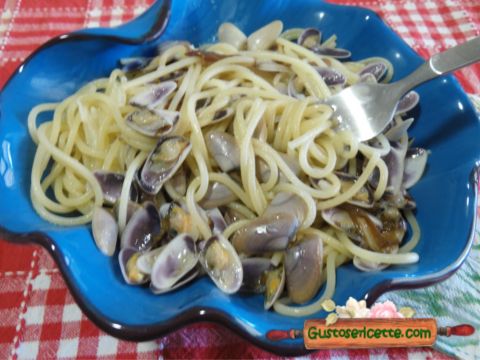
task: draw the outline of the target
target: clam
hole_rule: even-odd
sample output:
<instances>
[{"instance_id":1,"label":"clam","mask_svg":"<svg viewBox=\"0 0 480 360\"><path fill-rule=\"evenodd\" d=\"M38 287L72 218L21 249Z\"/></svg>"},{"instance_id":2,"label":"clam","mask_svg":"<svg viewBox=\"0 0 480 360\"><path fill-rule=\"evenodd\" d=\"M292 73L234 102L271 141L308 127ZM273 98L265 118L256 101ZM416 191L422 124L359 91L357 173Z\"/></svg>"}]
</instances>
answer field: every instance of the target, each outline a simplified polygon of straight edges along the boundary
<instances>
[{"instance_id":1,"label":"clam","mask_svg":"<svg viewBox=\"0 0 480 360\"><path fill-rule=\"evenodd\" d=\"M291 41L297 41L300 36L305 30L304 28L291 28L286 30L279 36L282 38Z\"/></svg>"},{"instance_id":2,"label":"clam","mask_svg":"<svg viewBox=\"0 0 480 360\"><path fill-rule=\"evenodd\" d=\"M155 287L151 281L150 285L150 290L155 294L161 294L169 292L179 288L183 286L192 281L201 274L200 267L196 266L193 268L184 275L176 282L169 288L165 288L161 289Z\"/></svg>"},{"instance_id":3,"label":"clam","mask_svg":"<svg viewBox=\"0 0 480 360\"><path fill-rule=\"evenodd\" d=\"M160 236L160 218L157 210L154 204L149 202L147 202L133 214L124 229L121 238L121 248L133 248L139 251L148 251L151 247L156 237Z\"/></svg>"},{"instance_id":4,"label":"clam","mask_svg":"<svg viewBox=\"0 0 480 360\"><path fill-rule=\"evenodd\" d=\"M130 220L132 216L137 210L141 208L141 205L137 203L132 201L128 201L127 205L127 209L126 224ZM119 201L118 201L114 204L113 211L118 221L119 215Z\"/></svg>"},{"instance_id":5,"label":"clam","mask_svg":"<svg viewBox=\"0 0 480 360\"><path fill-rule=\"evenodd\" d=\"M339 71L335 69L331 68L323 67L315 67L316 72L317 71L324 81L326 85L332 86L335 85L342 85L346 83L346 79L344 75Z\"/></svg>"},{"instance_id":6,"label":"clam","mask_svg":"<svg viewBox=\"0 0 480 360\"><path fill-rule=\"evenodd\" d=\"M380 82L387 72L387 66L382 62L372 62L364 67L359 73L360 77L367 75L365 74L370 74L374 76L376 80L376 82Z\"/></svg>"},{"instance_id":7,"label":"clam","mask_svg":"<svg viewBox=\"0 0 480 360\"><path fill-rule=\"evenodd\" d=\"M274 45L276 40L282 32L283 26L283 22L276 20L259 29L250 35L247 39L247 46L248 50L266 50L270 48Z\"/></svg>"},{"instance_id":8,"label":"clam","mask_svg":"<svg viewBox=\"0 0 480 360\"><path fill-rule=\"evenodd\" d=\"M209 209L227 205L238 198L228 187L221 183L213 181L209 183L207 192L199 203L200 206L205 209Z\"/></svg>"},{"instance_id":9,"label":"clam","mask_svg":"<svg viewBox=\"0 0 480 360\"><path fill-rule=\"evenodd\" d=\"M401 138L406 134L408 129L412 124L414 120L415 119L411 118L403 120L398 120L398 118L396 118L391 124L384 132L384 133L388 140L393 141L400 141Z\"/></svg>"},{"instance_id":10,"label":"clam","mask_svg":"<svg viewBox=\"0 0 480 360\"><path fill-rule=\"evenodd\" d=\"M193 48L192 44L187 41L163 41L157 48L157 54L160 55L164 54L167 50L175 46L179 46L180 45L184 47L186 52Z\"/></svg>"},{"instance_id":11,"label":"clam","mask_svg":"<svg viewBox=\"0 0 480 360\"><path fill-rule=\"evenodd\" d=\"M192 232L192 224L191 215L177 203L173 202L171 203L165 203L160 207L159 212L161 217L162 229L163 233L167 233L171 237L175 236L180 233L184 233L187 234Z\"/></svg>"},{"instance_id":12,"label":"clam","mask_svg":"<svg viewBox=\"0 0 480 360\"><path fill-rule=\"evenodd\" d=\"M403 114L411 110L418 104L420 97L418 93L414 91L411 91L402 97L397 105L396 111L395 115L402 114Z\"/></svg>"},{"instance_id":13,"label":"clam","mask_svg":"<svg viewBox=\"0 0 480 360\"><path fill-rule=\"evenodd\" d=\"M139 194L137 202L141 204L141 203L148 202L152 202L158 207L167 201L165 195L163 191L159 191L158 193L154 194L148 193L142 190L142 188L138 185L140 181L140 171L137 171L135 175L135 184L139 190Z\"/></svg>"},{"instance_id":14,"label":"clam","mask_svg":"<svg viewBox=\"0 0 480 360\"><path fill-rule=\"evenodd\" d=\"M147 67L151 61L152 59L153 58L145 57L132 57L130 58L123 58L119 60L120 65L120 69L124 72L129 72L141 70Z\"/></svg>"},{"instance_id":15,"label":"clam","mask_svg":"<svg viewBox=\"0 0 480 360\"><path fill-rule=\"evenodd\" d=\"M307 48L311 48L315 46L320 44L321 40L321 33L318 29L312 28L307 28L303 30L303 32L298 36L297 41L297 43Z\"/></svg>"},{"instance_id":16,"label":"clam","mask_svg":"<svg viewBox=\"0 0 480 360\"><path fill-rule=\"evenodd\" d=\"M227 133L218 131L213 131L208 134L206 138L206 145L208 150L220 168L224 172L228 172L232 170L240 168L240 150L235 138L231 135Z\"/></svg>"},{"instance_id":17,"label":"clam","mask_svg":"<svg viewBox=\"0 0 480 360\"><path fill-rule=\"evenodd\" d=\"M243 281L243 268L239 257L231 243L224 238L223 235L217 233L207 240L200 253L200 262L203 268L219 289L226 293L234 293L238 291Z\"/></svg>"},{"instance_id":18,"label":"clam","mask_svg":"<svg viewBox=\"0 0 480 360\"><path fill-rule=\"evenodd\" d=\"M119 263L122 275L127 284L134 285L142 284L148 281L148 275L141 272L138 268L136 264L139 257L141 253L135 248L125 247L120 250L119 255Z\"/></svg>"},{"instance_id":19,"label":"clam","mask_svg":"<svg viewBox=\"0 0 480 360\"><path fill-rule=\"evenodd\" d=\"M220 42L228 43L229 44L240 50L244 48L247 42L247 38L245 34L239 29L231 23L226 22L221 25L218 30L218 38Z\"/></svg>"},{"instance_id":20,"label":"clam","mask_svg":"<svg viewBox=\"0 0 480 360\"><path fill-rule=\"evenodd\" d=\"M192 147L191 143L186 138L179 136L167 136L160 139L155 147L148 156L141 170L138 178L138 182L142 190L150 194L157 194L165 182L172 177L188 155Z\"/></svg>"},{"instance_id":21,"label":"clam","mask_svg":"<svg viewBox=\"0 0 480 360\"><path fill-rule=\"evenodd\" d=\"M139 271L145 274L150 275L152 271L155 261L158 256L163 250L165 246L161 246L161 247L156 248L147 252L140 254L136 262L136 265Z\"/></svg>"},{"instance_id":22,"label":"clam","mask_svg":"<svg viewBox=\"0 0 480 360\"><path fill-rule=\"evenodd\" d=\"M395 194L388 191L385 192L381 199L377 202L377 206L384 208L393 207L399 209L413 209L417 206L414 200L404 188L399 192Z\"/></svg>"},{"instance_id":23,"label":"clam","mask_svg":"<svg viewBox=\"0 0 480 360\"><path fill-rule=\"evenodd\" d=\"M181 166L175 173L168 181L172 187L179 195L183 196L186 194L187 188L187 172L184 166Z\"/></svg>"},{"instance_id":24,"label":"clam","mask_svg":"<svg viewBox=\"0 0 480 360\"><path fill-rule=\"evenodd\" d=\"M354 240L359 243L363 243L363 234L359 226L355 222L356 212L362 210L353 206L348 206L351 210L349 211L345 209L345 206L341 206L323 210L321 213L322 218L329 224L334 227L345 232L349 238ZM382 227L381 221L372 215L367 212L363 211L362 214L369 218L370 222L374 224L378 227Z\"/></svg>"},{"instance_id":25,"label":"clam","mask_svg":"<svg viewBox=\"0 0 480 360\"><path fill-rule=\"evenodd\" d=\"M179 114L177 111L171 111L160 109L151 110L146 108L142 108L133 111L127 115L125 120L127 125L136 131L151 137L157 137L171 133L178 122Z\"/></svg>"},{"instance_id":26,"label":"clam","mask_svg":"<svg viewBox=\"0 0 480 360\"><path fill-rule=\"evenodd\" d=\"M363 185L359 190L351 199L346 202L362 207L367 208L372 208L374 200L372 191L368 185ZM346 173L337 172L336 174L341 181L341 192L344 192L351 188L354 185L358 178L357 176L350 175Z\"/></svg>"},{"instance_id":27,"label":"clam","mask_svg":"<svg viewBox=\"0 0 480 360\"><path fill-rule=\"evenodd\" d=\"M265 288L264 309L267 310L271 307L280 296L282 294L285 287L285 270L283 265L273 270L266 271L265 282Z\"/></svg>"},{"instance_id":28,"label":"clam","mask_svg":"<svg viewBox=\"0 0 480 360\"><path fill-rule=\"evenodd\" d=\"M227 225L227 224L221 212L218 208L214 208L206 211L206 215L209 221L209 224L213 234L221 234L226 229Z\"/></svg>"},{"instance_id":29,"label":"clam","mask_svg":"<svg viewBox=\"0 0 480 360\"><path fill-rule=\"evenodd\" d=\"M147 86L146 90L143 91L131 98L129 103L134 106L141 107L146 107L152 109L164 103L169 95L175 90L177 86L176 82L172 81L167 81Z\"/></svg>"},{"instance_id":30,"label":"clam","mask_svg":"<svg viewBox=\"0 0 480 360\"><path fill-rule=\"evenodd\" d=\"M339 59L346 59L350 57L351 56L351 52L345 49L337 48L326 47L321 45L317 45L310 48L310 50L320 55L333 57Z\"/></svg>"},{"instance_id":31,"label":"clam","mask_svg":"<svg viewBox=\"0 0 480 360\"><path fill-rule=\"evenodd\" d=\"M120 197L124 180L124 175L119 173L112 172L100 170L94 171L94 175L98 182L102 190L103 198L104 202L112 206ZM134 200L137 198L137 191L136 187L132 186L130 194L130 198Z\"/></svg>"},{"instance_id":32,"label":"clam","mask_svg":"<svg viewBox=\"0 0 480 360\"><path fill-rule=\"evenodd\" d=\"M391 142L391 147L390 152L386 155L382 157L388 169L388 175L387 189L393 193L399 192L402 184L404 171L405 161L405 156L407 151L408 143L408 136L405 134L399 141L395 141Z\"/></svg>"},{"instance_id":33,"label":"clam","mask_svg":"<svg viewBox=\"0 0 480 360\"><path fill-rule=\"evenodd\" d=\"M272 266L269 259L261 257L252 257L248 258L241 259L243 270L243 281L239 291L246 292L261 293L265 293L265 279L267 270L270 270Z\"/></svg>"},{"instance_id":34,"label":"clam","mask_svg":"<svg viewBox=\"0 0 480 360\"><path fill-rule=\"evenodd\" d=\"M418 182L422 175L425 169L427 161L428 156L428 152L424 149L420 148L409 148L406 152L404 172L403 175L403 187L406 189L410 188Z\"/></svg>"},{"instance_id":35,"label":"clam","mask_svg":"<svg viewBox=\"0 0 480 360\"><path fill-rule=\"evenodd\" d=\"M297 195L292 193L286 192L278 192L274 197L266 209L263 215L269 215L281 213L286 213L293 214L297 219L299 224L302 224L305 218L307 212L307 208L305 203L303 199Z\"/></svg>"},{"instance_id":36,"label":"clam","mask_svg":"<svg viewBox=\"0 0 480 360\"><path fill-rule=\"evenodd\" d=\"M170 290L183 279L184 281L184 276L196 267L198 260L195 248L194 240L187 234L179 234L167 244L157 256L150 275L151 281L151 286L156 293L165 292Z\"/></svg>"},{"instance_id":37,"label":"clam","mask_svg":"<svg viewBox=\"0 0 480 360\"><path fill-rule=\"evenodd\" d=\"M299 225L298 219L295 215L287 213L276 213L278 214L265 215L252 220L239 229L233 236L232 242L236 250L240 253L248 255L259 254L277 251L284 250L295 235Z\"/></svg>"},{"instance_id":38,"label":"clam","mask_svg":"<svg viewBox=\"0 0 480 360\"><path fill-rule=\"evenodd\" d=\"M397 250L406 232L406 222L397 208L393 207L388 207L379 210L376 214L372 214L361 208L351 205L345 204L340 207L330 209L322 211L322 217L332 226L346 232L349 237L358 243L363 247L378 252L391 253Z\"/></svg>"},{"instance_id":39,"label":"clam","mask_svg":"<svg viewBox=\"0 0 480 360\"><path fill-rule=\"evenodd\" d=\"M115 250L117 242L118 234L118 225L115 219L110 212L105 209L100 207L96 207L93 212L92 223L92 231L94 240L97 246L103 254L108 256L112 256Z\"/></svg>"},{"instance_id":40,"label":"clam","mask_svg":"<svg viewBox=\"0 0 480 360\"><path fill-rule=\"evenodd\" d=\"M317 293L322 283L323 244L321 238L315 235L305 237L297 244L287 249L285 256L285 261L286 285L289 297L294 303L301 304L311 300Z\"/></svg>"}]
</instances>

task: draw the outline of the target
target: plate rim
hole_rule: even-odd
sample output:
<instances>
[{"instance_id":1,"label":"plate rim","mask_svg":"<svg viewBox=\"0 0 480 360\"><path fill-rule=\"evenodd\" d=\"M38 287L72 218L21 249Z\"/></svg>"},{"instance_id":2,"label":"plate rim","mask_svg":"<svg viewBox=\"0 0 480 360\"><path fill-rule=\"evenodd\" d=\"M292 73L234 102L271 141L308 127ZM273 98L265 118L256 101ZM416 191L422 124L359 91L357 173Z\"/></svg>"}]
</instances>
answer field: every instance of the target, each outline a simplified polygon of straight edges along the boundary
<instances>
[{"instance_id":1,"label":"plate rim","mask_svg":"<svg viewBox=\"0 0 480 360\"><path fill-rule=\"evenodd\" d=\"M55 262L70 292L83 313L102 330L117 338L130 341L148 341L167 335L185 326L199 322L211 322L224 326L260 348L279 355L298 356L313 352L304 348L303 343L296 342L274 343L255 335L251 332L234 317L223 311L210 307L195 306L179 313L168 320L148 325L135 325L121 324L100 313L82 294L75 281L69 274L68 266L60 249L55 242L47 233L39 231L27 232L13 232L0 224L0 239L18 245L34 244L39 245L46 249ZM439 271L434 273L415 278L405 278L387 279L377 284L364 295L369 307L380 296L392 290L406 290L429 286L445 280L451 276L459 269L466 259L471 249L475 235L475 231L477 220L477 211L475 208L470 224L469 234L463 251L455 261ZM145 44L158 38L169 24L159 27L157 22L154 27L150 29L142 36L136 39L126 38L109 34L95 33L94 30L113 30L109 28L87 29L93 32L82 32L84 29L52 38L32 52L11 74L0 91L0 97L9 84L38 53L60 42L69 41L108 40L126 44ZM358 6L350 6L328 3L321 0L318 2L333 7L355 9L376 17L384 30L388 31L406 44L409 50L419 56L375 11ZM476 205L478 200L478 188L480 173L480 161L473 165L468 182L474 189L473 200ZM159 19L170 15L170 10L162 6L158 12ZM465 92L458 82L452 75L448 75L460 92ZM170 4L170 0L164 0L164 4ZM135 23L138 17L130 21Z\"/></svg>"}]
</instances>

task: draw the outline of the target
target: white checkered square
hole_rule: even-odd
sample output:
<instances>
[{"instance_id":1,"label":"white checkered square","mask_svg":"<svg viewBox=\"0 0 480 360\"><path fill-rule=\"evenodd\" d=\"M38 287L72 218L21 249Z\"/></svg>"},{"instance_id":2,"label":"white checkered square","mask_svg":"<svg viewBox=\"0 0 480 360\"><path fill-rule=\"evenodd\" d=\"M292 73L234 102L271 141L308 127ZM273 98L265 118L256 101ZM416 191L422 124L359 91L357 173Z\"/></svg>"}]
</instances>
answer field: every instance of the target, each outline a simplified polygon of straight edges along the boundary
<instances>
[{"instance_id":1,"label":"white checkered square","mask_svg":"<svg viewBox=\"0 0 480 360\"><path fill-rule=\"evenodd\" d=\"M47 273L43 272L39 274L32 280L32 289L35 290L48 290L50 287L51 282L51 278L50 275L46 274Z\"/></svg>"},{"instance_id":2,"label":"white checkered square","mask_svg":"<svg viewBox=\"0 0 480 360\"><path fill-rule=\"evenodd\" d=\"M105 356L112 355L116 354L118 345L118 340L112 337L107 335L104 335L99 337L99 341L97 351L97 356Z\"/></svg>"},{"instance_id":3,"label":"white checkered square","mask_svg":"<svg viewBox=\"0 0 480 360\"><path fill-rule=\"evenodd\" d=\"M17 356L18 359L23 360L32 359L36 359L38 355L39 347L39 341L29 341L27 342L21 342L16 352Z\"/></svg>"},{"instance_id":4,"label":"white checkered square","mask_svg":"<svg viewBox=\"0 0 480 360\"><path fill-rule=\"evenodd\" d=\"M453 11L451 14L451 16L455 19L461 19L466 17L466 13L463 11Z\"/></svg>"},{"instance_id":5,"label":"white checkered square","mask_svg":"<svg viewBox=\"0 0 480 360\"><path fill-rule=\"evenodd\" d=\"M100 27L100 22L98 21L89 21L86 25L87 27L92 28L96 27Z\"/></svg>"},{"instance_id":6,"label":"white checkered square","mask_svg":"<svg viewBox=\"0 0 480 360\"><path fill-rule=\"evenodd\" d=\"M133 12L134 16L137 16L143 13L146 9L146 8L142 6L138 6L134 8Z\"/></svg>"},{"instance_id":7,"label":"white checkered square","mask_svg":"<svg viewBox=\"0 0 480 360\"><path fill-rule=\"evenodd\" d=\"M27 325L40 325L43 323L44 319L45 310L45 306L41 305L37 305L39 306L29 306L24 316Z\"/></svg>"},{"instance_id":8,"label":"white checkered square","mask_svg":"<svg viewBox=\"0 0 480 360\"><path fill-rule=\"evenodd\" d=\"M82 317L82 313L79 307L75 304L68 304L64 306L63 310L62 321L63 323L70 322L76 322L80 321Z\"/></svg>"},{"instance_id":9,"label":"white checkered square","mask_svg":"<svg viewBox=\"0 0 480 360\"><path fill-rule=\"evenodd\" d=\"M77 354L78 350L79 339L78 338L74 338L72 339L61 339L59 343L58 351L57 352L57 356L58 358L62 358L71 357Z\"/></svg>"},{"instance_id":10,"label":"white checkered square","mask_svg":"<svg viewBox=\"0 0 480 360\"><path fill-rule=\"evenodd\" d=\"M151 352L156 350L158 345L157 344L155 341L149 341L145 342L141 342L137 344L137 352L140 353Z\"/></svg>"}]
</instances>

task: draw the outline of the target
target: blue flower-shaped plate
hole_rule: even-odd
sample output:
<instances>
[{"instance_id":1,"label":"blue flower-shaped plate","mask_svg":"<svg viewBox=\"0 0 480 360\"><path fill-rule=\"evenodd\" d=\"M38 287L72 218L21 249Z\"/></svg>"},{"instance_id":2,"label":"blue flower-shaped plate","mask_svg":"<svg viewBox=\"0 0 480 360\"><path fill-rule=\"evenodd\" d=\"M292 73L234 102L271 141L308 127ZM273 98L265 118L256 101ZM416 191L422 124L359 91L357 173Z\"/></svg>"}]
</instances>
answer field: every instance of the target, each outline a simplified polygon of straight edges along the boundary
<instances>
[{"instance_id":1,"label":"blue flower-shaped plate","mask_svg":"<svg viewBox=\"0 0 480 360\"><path fill-rule=\"evenodd\" d=\"M318 27L327 37L337 33L339 46L351 50L353 60L374 56L383 56L394 64L396 80L403 77L422 63L422 59L397 36L375 13L361 8L333 5L317 0L242 0L182 1L174 0L170 14L164 2L158 1L145 14L126 25L112 29L88 29L53 39L38 50L19 67L0 93L0 237L14 242L34 242L45 246L55 259L73 295L82 309L99 327L116 337L133 340L146 340L156 338L190 322L207 320L223 323L258 345L281 354L298 354L305 351L302 339L272 342L265 336L270 329L302 329L305 318L291 318L263 310L262 296L227 295L218 290L208 278L202 278L177 291L159 296L154 295L146 288L129 286L124 283L116 259L106 257L98 251L92 239L89 226L59 227L42 220L32 208L29 196L31 166L35 147L28 134L27 117L31 108L39 103L60 101L89 81L109 74L120 58L150 53L159 42L169 39L186 39L197 45L214 40L218 26L225 21L232 22L248 33L275 19L283 20L285 27ZM345 303L349 296L359 299L366 298L370 304L381 294L392 289L422 287L445 279L459 267L467 255L472 241L476 206L476 164L480 157L480 123L467 97L455 79L448 75L417 88L422 100L410 133L416 144L432 151L423 179L411 191L418 205L416 214L422 231L422 238L416 249L421 259L416 265L391 267L378 273L361 273L350 264L337 269L337 282L334 299L338 303ZM170 21L164 30L162 25L169 14Z\"/></svg>"}]
</instances>

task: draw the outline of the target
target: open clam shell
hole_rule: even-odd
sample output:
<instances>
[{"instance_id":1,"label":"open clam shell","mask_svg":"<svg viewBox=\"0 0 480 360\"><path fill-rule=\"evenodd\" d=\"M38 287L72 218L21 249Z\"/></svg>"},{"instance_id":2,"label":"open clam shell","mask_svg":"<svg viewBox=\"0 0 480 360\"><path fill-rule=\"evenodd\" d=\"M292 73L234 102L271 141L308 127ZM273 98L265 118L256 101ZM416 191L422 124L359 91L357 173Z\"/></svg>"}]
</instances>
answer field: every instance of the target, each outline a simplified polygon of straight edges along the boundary
<instances>
[{"instance_id":1,"label":"open clam shell","mask_svg":"<svg viewBox=\"0 0 480 360\"><path fill-rule=\"evenodd\" d=\"M164 246L162 246L141 254L138 258L136 264L138 269L143 273L149 275L151 274L155 261L158 256L164 248Z\"/></svg>"},{"instance_id":2,"label":"open clam shell","mask_svg":"<svg viewBox=\"0 0 480 360\"><path fill-rule=\"evenodd\" d=\"M272 264L268 258L258 257L251 257L242 259L241 260L243 268L243 281L239 291L246 292L261 293L265 293L265 280L266 272L272 268Z\"/></svg>"},{"instance_id":3,"label":"open clam shell","mask_svg":"<svg viewBox=\"0 0 480 360\"><path fill-rule=\"evenodd\" d=\"M127 125L138 132L151 137L157 137L168 134L173 131L179 119L179 113L176 111L171 111L160 109L151 110L146 108L140 108L142 109L137 109L128 114L125 120Z\"/></svg>"},{"instance_id":4,"label":"open clam shell","mask_svg":"<svg viewBox=\"0 0 480 360\"><path fill-rule=\"evenodd\" d=\"M419 181L425 169L427 163L428 153L425 149L419 148L409 148L406 153L405 162L404 172L403 177L403 186L405 189L409 189Z\"/></svg>"},{"instance_id":5,"label":"open clam shell","mask_svg":"<svg viewBox=\"0 0 480 360\"><path fill-rule=\"evenodd\" d=\"M286 192L278 192L275 196L270 203L264 213L264 215L269 215L281 213L286 213L293 214L297 219L300 225L304 220L307 213L307 207L303 199L297 195L292 193Z\"/></svg>"},{"instance_id":6,"label":"open clam shell","mask_svg":"<svg viewBox=\"0 0 480 360\"><path fill-rule=\"evenodd\" d=\"M227 133L218 131L213 131L208 134L205 141L208 150L222 171L227 172L240 168L240 150L236 140L233 136Z\"/></svg>"},{"instance_id":7,"label":"open clam shell","mask_svg":"<svg viewBox=\"0 0 480 360\"><path fill-rule=\"evenodd\" d=\"M319 236L315 235L307 236L299 243L291 247L286 251L285 260L286 285L289 297L294 303L301 304L311 300L317 293L321 285L323 260L323 243Z\"/></svg>"},{"instance_id":8,"label":"open clam shell","mask_svg":"<svg viewBox=\"0 0 480 360\"><path fill-rule=\"evenodd\" d=\"M141 272L136 265L138 258L141 254L138 250L134 248L127 247L120 250L118 257L121 271L123 277L126 282L131 285L137 285L146 283L148 280L148 275Z\"/></svg>"},{"instance_id":9,"label":"open clam shell","mask_svg":"<svg viewBox=\"0 0 480 360\"><path fill-rule=\"evenodd\" d=\"M346 83L346 79L344 75L339 71L335 69L331 68L323 67L315 67L316 72L317 71L324 81L326 85L332 86L335 85L342 85Z\"/></svg>"},{"instance_id":10,"label":"open clam shell","mask_svg":"<svg viewBox=\"0 0 480 360\"><path fill-rule=\"evenodd\" d=\"M401 114L403 114L413 109L419 102L420 98L419 94L415 91L410 91L400 99L396 109L396 115Z\"/></svg>"},{"instance_id":11,"label":"open clam shell","mask_svg":"<svg viewBox=\"0 0 480 360\"><path fill-rule=\"evenodd\" d=\"M369 208L373 207L374 200L372 191L370 187L366 184L360 188L357 193L347 202L364 208ZM357 176L350 175L346 173L337 172L336 174L341 182L341 192L344 192L351 188L354 185L358 178Z\"/></svg>"},{"instance_id":12,"label":"open clam shell","mask_svg":"<svg viewBox=\"0 0 480 360\"><path fill-rule=\"evenodd\" d=\"M100 186L102 190L103 198L105 204L112 205L120 198L124 180L124 176L123 174L107 171L99 170L94 171L94 175ZM130 198L135 201L138 196L138 192L136 187L132 185L130 193Z\"/></svg>"},{"instance_id":13,"label":"open clam shell","mask_svg":"<svg viewBox=\"0 0 480 360\"><path fill-rule=\"evenodd\" d=\"M198 266L195 266L194 268L189 271L182 277L173 285L169 288L165 288L161 289L157 288L152 284L154 283L150 283L150 289L153 293L158 295L161 294L169 292L181 287L192 281L201 274L201 271L200 271Z\"/></svg>"},{"instance_id":14,"label":"open clam shell","mask_svg":"<svg viewBox=\"0 0 480 360\"><path fill-rule=\"evenodd\" d=\"M237 197L228 187L221 183L214 181L209 183L207 191L205 195L199 203L200 206L205 209L209 209L227 205L233 201L236 201Z\"/></svg>"},{"instance_id":15,"label":"open clam shell","mask_svg":"<svg viewBox=\"0 0 480 360\"><path fill-rule=\"evenodd\" d=\"M153 58L145 57L132 57L130 58L123 58L119 60L120 68L121 70L125 72L129 72L141 70L147 67L151 61L152 59Z\"/></svg>"},{"instance_id":16,"label":"open clam shell","mask_svg":"<svg viewBox=\"0 0 480 360\"><path fill-rule=\"evenodd\" d=\"M259 254L283 250L285 250L288 244L294 237L299 226L298 218L294 215L285 212L262 216L252 220L239 229L233 236L232 243L238 252L248 255Z\"/></svg>"},{"instance_id":17,"label":"open clam shell","mask_svg":"<svg viewBox=\"0 0 480 360\"><path fill-rule=\"evenodd\" d=\"M184 276L194 269L198 262L198 258L196 253L194 240L188 234L179 234L166 245L158 255L152 268L151 275L150 274L152 287L158 292L163 292L171 290L176 284L184 278Z\"/></svg>"},{"instance_id":18,"label":"open clam shell","mask_svg":"<svg viewBox=\"0 0 480 360\"><path fill-rule=\"evenodd\" d=\"M124 229L121 238L121 248L133 248L139 251L147 251L151 248L156 237L160 235L160 218L157 210L154 204L150 202L146 202L138 209L135 212L131 217Z\"/></svg>"},{"instance_id":19,"label":"open clam shell","mask_svg":"<svg viewBox=\"0 0 480 360\"><path fill-rule=\"evenodd\" d=\"M305 28L298 37L297 39L297 43L305 47L310 48L321 43L321 33L318 29L312 28Z\"/></svg>"},{"instance_id":20,"label":"open clam shell","mask_svg":"<svg viewBox=\"0 0 480 360\"><path fill-rule=\"evenodd\" d=\"M394 194L400 191L403 180L404 169L405 165L405 158L408 146L408 137L405 133L399 141L390 141L391 147L390 152L386 155L382 157L388 169L388 175L387 189Z\"/></svg>"},{"instance_id":21,"label":"open clam shell","mask_svg":"<svg viewBox=\"0 0 480 360\"><path fill-rule=\"evenodd\" d=\"M382 62L374 62L369 64L359 72L360 77L362 77L366 75L367 74L372 74L375 78L377 82L380 82L387 72L387 66Z\"/></svg>"},{"instance_id":22,"label":"open clam shell","mask_svg":"<svg viewBox=\"0 0 480 360\"><path fill-rule=\"evenodd\" d=\"M362 230L357 226L351 216L349 211L341 207L335 207L323 210L322 209L321 215L324 220L329 224L335 228L344 231L348 237L354 240L359 243L364 242ZM370 220L375 226L379 227L383 226L380 220L367 212L365 212L365 216L368 216Z\"/></svg>"},{"instance_id":23,"label":"open clam shell","mask_svg":"<svg viewBox=\"0 0 480 360\"><path fill-rule=\"evenodd\" d=\"M275 303L284 291L285 285L285 279L286 279L284 266L283 265L277 268L266 272L265 281L265 290L264 305L264 309L267 310Z\"/></svg>"},{"instance_id":24,"label":"open clam shell","mask_svg":"<svg viewBox=\"0 0 480 360\"><path fill-rule=\"evenodd\" d=\"M167 136L160 139L154 149L150 153L141 169L137 180L142 190L150 194L157 194L160 190L165 182L172 177L188 155L192 147L190 141L183 137L179 136Z\"/></svg>"},{"instance_id":25,"label":"open clam shell","mask_svg":"<svg viewBox=\"0 0 480 360\"><path fill-rule=\"evenodd\" d=\"M172 81L166 81L161 83L149 85L146 89L133 97L130 101L131 105L143 108L144 107L152 109L164 103L169 95L175 90L177 86L176 82Z\"/></svg>"},{"instance_id":26,"label":"open clam shell","mask_svg":"<svg viewBox=\"0 0 480 360\"><path fill-rule=\"evenodd\" d=\"M209 221L210 229L211 227L212 234L222 234L226 228L227 224L221 212L218 208L214 208L205 211L207 217Z\"/></svg>"},{"instance_id":27,"label":"open clam shell","mask_svg":"<svg viewBox=\"0 0 480 360\"><path fill-rule=\"evenodd\" d=\"M273 46L276 40L282 32L283 28L283 24L280 20L276 20L259 29L250 35L247 39L247 46L248 50L266 50Z\"/></svg>"},{"instance_id":28,"label":"open clam shell","mask_svg":"<svg viewBox=\"0 0 480 360\"><path fill-rule=\"evenodd\" d=\"M216 234L207 240L200 253L200 262L203 268L219 289L226 293L234 293L239 290L243 280L243 268L239 257L231 243L224 238L222 234Z\"/></svg>"},{"instance_id":29,"label":"open clam shell","mask_svg":"<svg viewBox=\"0 0 480 360\"><path fill-rule=\"evenodd\" d=\"M226 43L231 45L238 49L244 49L247 42L247 38L245 34L237 27L231 23L225 22L219 27L218 32L218 38L220 42Z\"/></svg>"},{"instance_id":30,"label":"open clam shell","mask_svg":"<svg viewBox=\"0 0 480 360\"><path fill-rule=\"evenodd\" d=\"M118 236L118 225L114 217L110 212L103 208L98 207L93 210L92 225L92 231L94 240L97 246L103 254L108 256L112 256L115 250L117 242Z\"/></svg>"}]
</instances>

